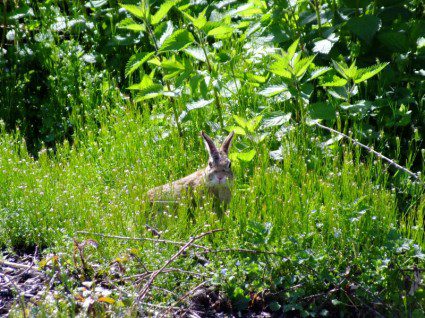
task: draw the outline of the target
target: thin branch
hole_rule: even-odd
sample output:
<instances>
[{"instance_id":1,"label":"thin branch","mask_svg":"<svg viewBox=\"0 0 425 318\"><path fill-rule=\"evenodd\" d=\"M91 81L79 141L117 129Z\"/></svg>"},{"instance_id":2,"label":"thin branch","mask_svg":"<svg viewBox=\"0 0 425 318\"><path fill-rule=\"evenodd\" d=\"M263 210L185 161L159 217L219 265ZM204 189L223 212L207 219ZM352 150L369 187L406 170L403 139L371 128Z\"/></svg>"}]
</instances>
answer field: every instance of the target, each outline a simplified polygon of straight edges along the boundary
<instances>
[{"instance_id":1,"label":"thin branch","mask_svg":"<svg viewBox=\"0 0 425 318\"><path fill-rule=\"evenodd\" d=\"M207 254L212 253L229 253L234 252L239 253L258 254L263 254L270 255L281 256L279 253L266 251L258 250L247 249L241 248L224 248L226 249L221 249L213 250L207 249L201 253Z\"/></svg>"},{"instance_id":2,"label":"thin branch","mask_svg":"<svg viewBox=\"0 0 425 318\"><path fill-rule=\"evenodd\" d=\"M197 290L202 287L211 280L207 280L199 284L187 292L181 297L176 301L159 316L159 318L166 317L166 315L170 312L172 308L174 308L182 301L188 297L192 294Z\"/></svg>"},{"instance_id":3,"label":"thin branch","mask_svg":"<svg viewBox=\"0 0 425 318\"><path fill-rule=\"evenodd\" d=\"M166 267L179 257L181 254L191 246L192 246L194 241L198 240L206 236L220 231L224 231L224 229L213 229L215 230L208 231L190 239L185 245L181 247L179 251L176 253L167 261L165 263L161 268L153 272L150 278L143 288L138 298L139 298L140 301L144 299L149 291L150 287L157 276L166 269Z\"/></svg>"},{"instance_id":4,"label":"thin branch","mask_svg":"<svg viewBox=\"0 0 425 318\"><path fill-rule=\"evenodd\" d=\"M406 168L398 164L394 161L380 153L352 138L345 134L316 122L315 125L321 128L326 130L337 134L349 140L354 144L359 146L365 149L369 152L386 161L392 166L393 166L397 169L401 170L408 174L417 180L422 182L422 181L419 176Z\"/></svg>"},{"instance_id":5,"label":"thin branch","mask_svg":"<svg viewBox=\"0 0 425 318\"><path fill-rule=\"evenodd\" d=\"M33 270L37 272L38 272L38 270L34 268L33 269L33 265L28 265L16 263L11 262L3 260L0 260L0 265L16 268L18 269Z\"/></svg>"},{"instance_id":6,"label":"thin branch","mask_svg":"<svg viewBox=\"0 0 425 318\"><path fill-rule=\"evenodd\" d=\"M139 237L131 237L114 235L110 235L99 233L84 231L78 231L75 233L80 234L98 236L100 237L114 239L126 240L139 241L148 241L156 243L161 243L182 246L186 244L185 242L174 241L162 239L158 239ZM201 249L205 250L209 250L208 247L202 246L203 245L192 244L192 246Z\"/></svg>"}]
</instances>

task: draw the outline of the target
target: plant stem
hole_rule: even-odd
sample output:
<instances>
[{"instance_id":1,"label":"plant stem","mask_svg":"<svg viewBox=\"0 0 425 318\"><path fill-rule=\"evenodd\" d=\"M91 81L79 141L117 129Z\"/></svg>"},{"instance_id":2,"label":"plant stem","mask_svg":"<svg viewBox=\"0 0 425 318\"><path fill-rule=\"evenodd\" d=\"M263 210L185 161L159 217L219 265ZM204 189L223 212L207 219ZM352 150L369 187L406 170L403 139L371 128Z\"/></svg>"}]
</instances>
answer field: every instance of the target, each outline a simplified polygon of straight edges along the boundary
<instances>
[{"instance_id":1,"label":"plant stem","mask_svg":"<svg viewBox=\"0 0 425 318\"><path fill-rule=\"evenodd\" d=\"M219 118L221 128L225 127L224 126L224 123L222 113L222 107L219 98L218 92L215 86L213 84L213 91L215 103ZM199 36L196 34L194 35L199 39L199 43L203 51L206 61L209 73L214 78L213 74L213 70L204 45L203 41L201 41Z\"/></svg>"},{"instance_id":2,"label":"plant stem","mask_svg":"<svg viewBox=\"0 0 425 318\"><path fill-rule=\"evenodd\" d=\"M145 18L144 22L148 31L148 33L152 40L155 48L155 53L161 63L162 61L162 56L157 52L159 52L159 48L154 34L151 28L151 26ZM174 121L175 120L179 136L181 137L183 136L183 132L180 124L179 121L177 109L174 99L170 97L171 106L172 106ZM169 92L171 92L171 88L169 83L165 80L160 79L166 86Z\"/></svg>"}]
</instances>

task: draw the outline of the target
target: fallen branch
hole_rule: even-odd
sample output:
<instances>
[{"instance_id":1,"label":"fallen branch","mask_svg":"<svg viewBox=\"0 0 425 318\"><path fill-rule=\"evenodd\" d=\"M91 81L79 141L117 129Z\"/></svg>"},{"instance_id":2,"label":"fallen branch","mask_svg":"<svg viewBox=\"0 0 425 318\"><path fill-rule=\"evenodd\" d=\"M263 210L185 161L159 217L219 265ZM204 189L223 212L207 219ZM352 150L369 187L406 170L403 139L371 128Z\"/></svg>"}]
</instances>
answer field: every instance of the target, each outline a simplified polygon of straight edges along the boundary
<instances>
[{"instance_id":1,"label":"fallen branch","mask_svg":"<svg viewBox=\"0 0 425 318\"><path fill-rule=\"evenodd\" d=\"M363 144L347 135L329 127L323 125L315 121L315 125L321 128L326 130L337 134L349 140L354 144L359 146L365 149L369 152L384 160L390 164L390 166L394 166L395 168L403 171L411 176L417 180L422 181L419 176L419 175L414 173L406 168L398 164L394 161L364 144Z\"/></svg>"},{"instance_id":2,"label":"fallen branch","mask_svg":"<svg viewBox=\"0 0 425 318\"><path fill-rule=\"evenodd\" d=\"M281 256L279 253L266 251L258 250L247 249L241 248L228 248L224 249L210 250L208 249L202 252L203 254L218 253L229 253L234 252L239 253L258 254L263 254L270 255Z\"/></svg>"},{"instance_id":3,"label":"fallen branch","mask_svg":"<svg viewBox=\"0 0 425 318\"><path fill-rule=\"evenodd\" d=\"M16 263L11 262L3 260L0 260L0 265L2 265L19 269L32 270L39 272L37 269L33 268L33 265L28 265Z\"/></svg>"},{"instance_id":4,"label":"fallen branch","mask_svg":"<svg viewBox=\"0 0 425 318\"><path fill-rule=\"evenodd\" d=\"M156 243L162 243L175 245L182 246L186 244L185 242L174 241L162 239L158 239L139 237L131 237L114 235L110 235L99 233L84 231L78 231L75 233L80 234L98 236L100 237L114 239L124 240L141 241L148 241ZM191 246L201 249L208 250L208 248L204 246L194 244Z\"/></svg>"},{"instance_id":5,"label":"fallen branch","mask_svg":"<svg viewBox=\"0 0 425 318\"><path fill-rule=\"evenodd\" d=\"M176 301L159 316L159 318L165 317L170 311L174 308L182 301L192 294L197 290L202 287L211 280L207 280L199 284L187 292L181 297Z\"/></svg>"},{"instance_id":6,"label":"fallen branch","mask_svg":"<svg viewBox=\"0 0 425 318\"><path fill-rule=\"evenodd\" d=\"M141 291L140 296L139 294L138 300L141 301L145 298L150 288L150 287L157 276L166 269L166 267L179 257L179 255L180 255L191 246L192 246L195 241L200 239L208 235L210 235L217 232L224 231L223 229L213 229L215 230L208 231L190 239L185 245L180 248L180 250L176 253L168 260L165 263L161 268L157 270L152 273L150 278Z\"/></svg>"}]
</instances>

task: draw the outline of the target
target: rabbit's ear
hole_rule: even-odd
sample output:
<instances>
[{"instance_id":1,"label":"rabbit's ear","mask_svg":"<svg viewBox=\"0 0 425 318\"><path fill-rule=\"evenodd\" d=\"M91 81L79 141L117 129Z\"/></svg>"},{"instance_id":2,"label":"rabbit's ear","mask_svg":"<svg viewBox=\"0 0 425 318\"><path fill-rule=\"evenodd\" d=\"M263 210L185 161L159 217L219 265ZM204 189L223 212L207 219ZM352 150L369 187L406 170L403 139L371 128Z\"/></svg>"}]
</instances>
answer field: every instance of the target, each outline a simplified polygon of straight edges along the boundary
<instances>
[{"instance_id":1,"label":"rabbit's ear","mask_svg":"<svg viewBox=\"0 0 425 318\"><path fill-rule=\"evenodd\" d=\"M201 134L204 140L206 147L207 151L208 151L210 156L213 160L214 162L218 162L220 158L219 152L218 151L213 141L205 132L201 131Z\"/></svg>"},{"instance_id":2,"label":"rabbit's ear","mask_svg":"<svg viewBox=\"0 0 425 318\"><path fill-rule=\"evenodd\" d=\"M228 152L231 145L232 140L234 136L234 131L232 131L227 137L224 141L221 147L221 149L227 156L228 154Z\"/></svg>"}]
</instances>

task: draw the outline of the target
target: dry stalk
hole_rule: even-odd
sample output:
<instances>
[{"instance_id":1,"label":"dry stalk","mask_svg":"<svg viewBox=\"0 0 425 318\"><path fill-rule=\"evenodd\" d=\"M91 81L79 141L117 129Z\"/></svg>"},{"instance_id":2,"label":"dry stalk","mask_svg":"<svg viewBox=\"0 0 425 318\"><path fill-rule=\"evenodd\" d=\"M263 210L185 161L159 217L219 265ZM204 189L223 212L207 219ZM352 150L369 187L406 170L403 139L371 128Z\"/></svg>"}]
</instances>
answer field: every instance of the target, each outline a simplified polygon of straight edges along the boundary
<instances>
[{"instance_id":1,"label":"dry stalk","mask_svg":"<svg viewBox=\"0 0 425 318\"><path fill-rule=\"evenodd\" d=\"M359 146L365 149L369 152L384 160L390 164L390 166L394 166L397 169L403 171L411 176L417 180L422 182L418 174L416 174L404 167L398 164L394 161L380 153L369 147L352 138L347 135L329 127L323 125L317 122L316 121L315 125L330 132L336 133L337 134L349 140L354 144Z\"/></svg>"},{"instance_id":2,"label":"dry stalk","mask_svg":"<svg viewBox=\"0 0 425 318\"><path fill-rule=\"evenodd\" d=\"M139 237L132 237L113 235L109 235L105 234L86 231L78 231L75 233L80 234L98 236L100 237L113 239L137 241L149 241L155 243L161 243L175 245L182 246L186 244L185 242L174 241L163 239L158 239ZM208 248L204 246L195 244L191 246L201 249L206 250L208 250Z\"/></svg>"},{"instance_id":3,"label":"dry stalk","mask_svg":"<svg viewBox=\"0 0 425 318\"><path fill-rule=\"evenodd\" d=\"M193 242L202 238L208 235L221 231L223 231L223 229L215 229L201 234L190 239L185 245L180 248L178 252L174 254L171 258L167 260L163 266L159 269L153 272L150 277L146 284L144 286L139 295L138 300L141 301L145 298L150 289L150 288L154 281L157 276L167 268L167 266L177 259L183 252L193 245Z\"/></svg>"}]
</instances>

